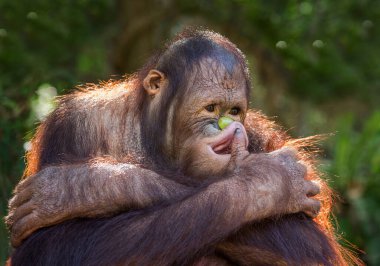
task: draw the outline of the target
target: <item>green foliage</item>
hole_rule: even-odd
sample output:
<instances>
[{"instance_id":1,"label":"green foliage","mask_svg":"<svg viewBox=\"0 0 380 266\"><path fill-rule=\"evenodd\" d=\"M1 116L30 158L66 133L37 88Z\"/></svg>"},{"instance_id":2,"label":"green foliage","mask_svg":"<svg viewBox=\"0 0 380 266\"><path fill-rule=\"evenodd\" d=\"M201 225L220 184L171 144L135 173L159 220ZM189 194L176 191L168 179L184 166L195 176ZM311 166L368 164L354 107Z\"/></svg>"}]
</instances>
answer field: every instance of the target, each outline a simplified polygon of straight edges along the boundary
<instances>
[{"instance_id":1,"label":"green foliage","mask_svg":"<svg viewBox=\"0 0 380 266\"><path fill-rule=\"evenodd\" d=\"M380 254L379 250L380 244L380 165L380 111L376 111L366 122L361 125L359 129L355 128L354 120L354 116L348 115L341 120L338 127L338 131L331 146L333 150L333 155L328 170L331 177L335 176L333 186L344 199L340 208L338 219L340 222L341 229L345 232L344 237L361 247L368 253L365 257L372 265L380 265Z\"/></svg>"},{"instance_id":2,"label":"green foliage","mask_svg":"<svg viewBox=\"0 0 380 266\"><path fill-rule=\"evenodd\" d=\"M6 212L6 208L10 193L16 182L20 177L24 168L23 156L24 152L23 143L31 137L37 118L32 108L39 96L36 92L40 86L46 83L53 84L60 94L79 83L105 78L108 74L108 65L104 63L106 57L105 36L107 36L107 27L110 17L104 14L112 13L114 9L113 2L105 0L99 1L84 0L80 1L33 1L21 0L19 1L0 1L0 147L0 186L1 190L0 201L0 213L2 217ZM0 265L7 255L8 245L7 234L3 223L0 223Z\"/></svg>"},{"instance_id":3,"label":"green foliage","mask_svg":"<svg viewBox=\"0 0 380 266\"><path fill-rule=\"evenodd\" d=\"M279 57L291 76L291 84L290 89L293 94L301 98L316 102L325 101L332 98L337 99L353 94L372 103L380 102L380 96L373 93L380 88L379 74L380 57L374 55L378 54L380 49L375 43L380 44L380 1L330 1L326 0L316 1L275 1L223 0L205 1L199 0L197 1L180 1L184 10L196 10L214 22L230 25L234 28L229 30L245 38L245 42L252 42L269 50L275 55Z\"/></svg>"},{"instance_id":4,"label":"green foliage","mask_svg":"<svg viewBox=\"0 0 380 266\"><path fill-rule=\"evenodd\" d=\"M57 1L41 0L2 0L0 6L0 214L4 216L9 197L24 168L23 155L36 124L51 107L51 96L56 92L61 95L78 84L109 78L116 68L121 76L123 69L136 69L151 51L151 47L157 49L166 38L187 25L202 25L225 34L245 52L252 65L254 86L253 103L271 115L275 114L289 127L297 128L297 135L338 132L326 147L328 155L327 170L333 185L343 198L343 202L338 206L338 221L345 237L367 252L365 259L373 265L380 264L379 254L380 238L379 226L380 222L380 111L374 112L380 101L380 15L380 1L369 0L355 1L321 1L226 0L132 1L100 0ZM0 264L8 254L8 239L4 225L0 222ZM346 115L347 110L358 115Z\"/></svg>"}]
</instances>

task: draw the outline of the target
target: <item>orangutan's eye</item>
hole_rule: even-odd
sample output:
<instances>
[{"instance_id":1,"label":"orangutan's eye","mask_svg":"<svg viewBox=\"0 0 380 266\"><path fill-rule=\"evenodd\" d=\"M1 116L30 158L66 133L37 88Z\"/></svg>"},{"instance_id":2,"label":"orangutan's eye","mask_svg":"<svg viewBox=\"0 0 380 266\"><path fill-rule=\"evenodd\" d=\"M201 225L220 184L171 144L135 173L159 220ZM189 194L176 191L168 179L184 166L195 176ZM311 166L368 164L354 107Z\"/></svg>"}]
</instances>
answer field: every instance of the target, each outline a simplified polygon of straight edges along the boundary
<instances>
[{"instance_id":1,"label":"orangutan's eye","mask_svg":"<svg viewBox=\"0 0 380 266\"><path fill-rule=\"evenodd\" d=\"M230 112L231 115L238 115L240 112L240 108L236 107L235 107L231 109Z\"/></svg>"},{"instance_id":2,"label":"orangutan's eye","mask_svg":"<svg viewBox=\"0 0 380 266\"><path fill-rule=\"evenodd\" d=\"M212 104L205 107L205 109L209 112L214 112L215 110L215 106L216 105Z\"/></svg>"}]
</instances>

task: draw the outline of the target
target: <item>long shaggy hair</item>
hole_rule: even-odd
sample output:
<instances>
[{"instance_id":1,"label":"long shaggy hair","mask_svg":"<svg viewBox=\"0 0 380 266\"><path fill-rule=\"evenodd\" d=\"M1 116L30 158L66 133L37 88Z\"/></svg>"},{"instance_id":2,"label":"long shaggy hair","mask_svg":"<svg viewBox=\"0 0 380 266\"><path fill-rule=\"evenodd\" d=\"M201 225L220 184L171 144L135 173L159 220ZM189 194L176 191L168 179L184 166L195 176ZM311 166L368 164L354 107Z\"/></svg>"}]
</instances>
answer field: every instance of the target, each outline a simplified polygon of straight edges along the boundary
<instances>
[{"instance_id":1,"label":"long shaggy hair","mask_svg":"<svg viewBox=\"0 0 380 266\"><path fill-rule=\"evenodd\" d=\"M171 168L170 164L162 155L168 112L175 98L177 103L181 103L188 75L196 64L205 56L217 56L226 51L234 57L245 73L246 80L247 98L251 86L245 57L239 49L226 38L216 33L205 31L186 30L180 34L161 51L151 58L146 65L135 74L128 77L122 82L106 82L99 85L88 85L73 93L59 98L58 108L39 127L32 142L32 148L27 154L27 167L24 174L24 179L38 172L45 166L55 164L64 164L89 160L95 156L110 156L123 161L129 153L128 143L124 143L126 128L134 125L134 121L141 122L141 143L144 157L152 164L152 168ZM342 247L338 242L331 221L332 192L315 166L315 153L312 148L319 137L292 139L274 123L258 112L251 111L247 114L245 125L249 139L249 151L253 153L270 152L288 145L297 149L300 160L304 161L309 167L307 178L318 182L321 186L321 193L317 198L323 203L318 217L313 220L302 214L289 215L265 220L246 226L217 247L214 251L229 262L244 265L334 265L363 264L350 251ZM151 69L158 69L168 77L170 85L156 118L156 123L144 123L147 115L147 96L141 83ZM22 258L40 250L37 243L47 237L46 231L38 231L16 251L14 261L22 262ZM62 234L65 227L59 226L48 229L58 235ZM45 261L54 261L53 256L57 256L59 250L43 256L49 256ZM128 115L132 113L134 118L127 124ZM135 104L127 106L132 96ZM117 253L123 252L123 247L120 248ZM102 223L107 224L107 220L102 219Z\"/></svg>"}]
</instances>

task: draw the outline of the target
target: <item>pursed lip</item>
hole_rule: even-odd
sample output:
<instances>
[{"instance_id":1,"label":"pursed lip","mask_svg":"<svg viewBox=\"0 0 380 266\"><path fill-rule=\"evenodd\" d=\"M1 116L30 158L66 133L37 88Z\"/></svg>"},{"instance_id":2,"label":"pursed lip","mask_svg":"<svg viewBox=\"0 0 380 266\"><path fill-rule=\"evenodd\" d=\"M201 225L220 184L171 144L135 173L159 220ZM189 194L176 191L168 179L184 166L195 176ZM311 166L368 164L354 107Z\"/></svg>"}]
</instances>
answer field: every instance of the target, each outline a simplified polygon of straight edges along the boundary
<instances>
[{"instance_id":1,"label":"pursed lip","mask_svg":"<svg viewBox=\"0 0 380 266\"><path fill-rule=\"evenodd\" d=\"M231 152L231 147L234 137L235 129L240 128L245 136L245 146L247 149L248 145L248 138L244 127L241 123L237 122L232 122L228 127L223 130L217 135L211 139L209 140L208 144L212 151L217 154L221 155L226 154L230 154Z\"/></svg>"}]
</instances>

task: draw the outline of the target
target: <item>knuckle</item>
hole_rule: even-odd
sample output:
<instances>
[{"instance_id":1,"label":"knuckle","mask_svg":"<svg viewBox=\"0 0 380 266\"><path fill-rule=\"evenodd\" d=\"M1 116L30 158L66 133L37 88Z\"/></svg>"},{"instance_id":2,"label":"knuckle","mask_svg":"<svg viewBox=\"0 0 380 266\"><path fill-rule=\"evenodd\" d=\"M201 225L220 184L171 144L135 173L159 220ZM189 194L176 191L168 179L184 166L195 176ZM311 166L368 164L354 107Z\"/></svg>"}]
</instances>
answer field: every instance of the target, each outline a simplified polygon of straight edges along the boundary
<instances>
[{"instance_id":1,"label":"knuckle","mask_svg":"<svg viewBox=\"0 0 380 266\"><path fill-rule=\"evenodd\" d=\"M317 183L313 181L311 182L315 192L315 194L320 194L321 192L321 186Z\"/></svg>"},{"instance_id":2,"label":"knuckle","mask_svg":"<svg viewBox=\"0 0 380 266\"><path fill-rule=\"evenodd\" d=\"M297 161L297 166L301 169L306 172L308 169L308 168L305 162L301 160L299 161Z\"/></svg>"},{"instance_id":3,"label":"knuckle","mask_svg":"<svg viewBox=\"0 0 380 266\"><path fill-rule=\"evenodd\" d=\"M20 230L21 225L17 224L15 224L11 230L11 234L13 239L19 239L20 235L21 235Z\"/></svg>"},{"instance_id":4,"label":"knuckle","mask_svg":"<svg viewBox=\"0 0 380 266\"><path fill-rule=\"evenodd\" d=\"M305 180L307 185L307 191L306 189L307 196L314 196L321 193L321 188L319 184L317 182L313 181L309 181Z\"/></svg>"},{"instance_id":5,"label":"knuckle","mask_svg":"<svg viewBox=\"0 0 380 266\"><path fill-rule=\"evenodd\" d=\"M321 202L317 200L313 200L315 201L314 205L314 209L317 214L320 212L322 205L321 207Z\"/></svg>"},{"instance_id":6,"label":"knuckle","mask_svg":"<svg viewBox=\"0 0 380 266\"><path fill-rule=\"evenodd\" d=\"M12 211L3 219L5 219L5 223L8 224L12 222L13 222L14 216L14 214L15 216L14 211Z\"/></svg>"},{"instance_id":7,"label":"knuckle","mask_svg":"<svg viewBox=\"0 0 380 266\"><path fill-rule=\"evenodd\" d=\"M310 181L302 179L302 196L304 197L306 195L308 196L311 192L312 194L312 189L310 183Z\"/></svg>"},{"instance_id":8,"label":"knuckle","mask_svg":"<svg viewBox=\"0 0 380 266\"><path fill-rule=\"evenodd\" d=\"M13 196L15 197L12 197L9 201L8 205L10 209L13 209L15 207L17 200L18 196Z\"/></svg>"},{"instance_id":9,"label":"knuckle","mask_svg":"<svg viewBox=\"0 0 380 266\"><path fill-rule=\"evenodd\" d=\"M296 168L298 173L303 177L307 174L308 169L306 165L301 161L298 161L296 164Z\"/></svg>"},{"instance_id":10,"label":"knuckle","mask_svg":"<svg viewBox=\"0 0 380 266\"><path fill-rule=\"evenodd\" d=\"M315 218L316 217L317 217L321 209L321 205L320 201L312 199L310 199L311 202L309 207L308 209L311 217Z\"/></svg>"},{"instance_id":11,"label":"knuckle","mask_svg":"<svg viewBox=\"0 0 380 266\"><path fill-rule=\"evenodd\" d=\"M297 150L295 148L289 147L285 147L281 149L281 153L280 153L284 158L291 159L295 159L297 154Z\"/></svg>"},{"instance_id":12,"label":"knuckle","mask_svg":"<svg viewBox=\"0 0 380 266\"><path fill-rule=\"evenodd\" d=\"M289 164L297 161L297 152L295 148L289 147L284 147L280 149L270 153L275 158L280 161L281 164Z\"/></svg>"},{"instance_id":13,"label":"knuckle","mask_svg":"<svg viewBox=\"0 0 380 266\"><path fill-rule=\"evenodd\" d=\"M16 186L15 191L15 192L19 192L27 188L32 181L34 180L36 175L31 175L33 176L30 176L20 181L18 185Z\"/></svg>"},{"instance_id":14,"label":"knuckle","mask_svg":"<svg viewBox=\"0 0 380 266\"><path fill-rule=\"evenodd\" d=\"M12 218L8 219L8 217L6 221L5 219L5 224L7 228L11 231L13 227L13 223L14 225L13 220Z\"/></svg>"}]
</instances>

